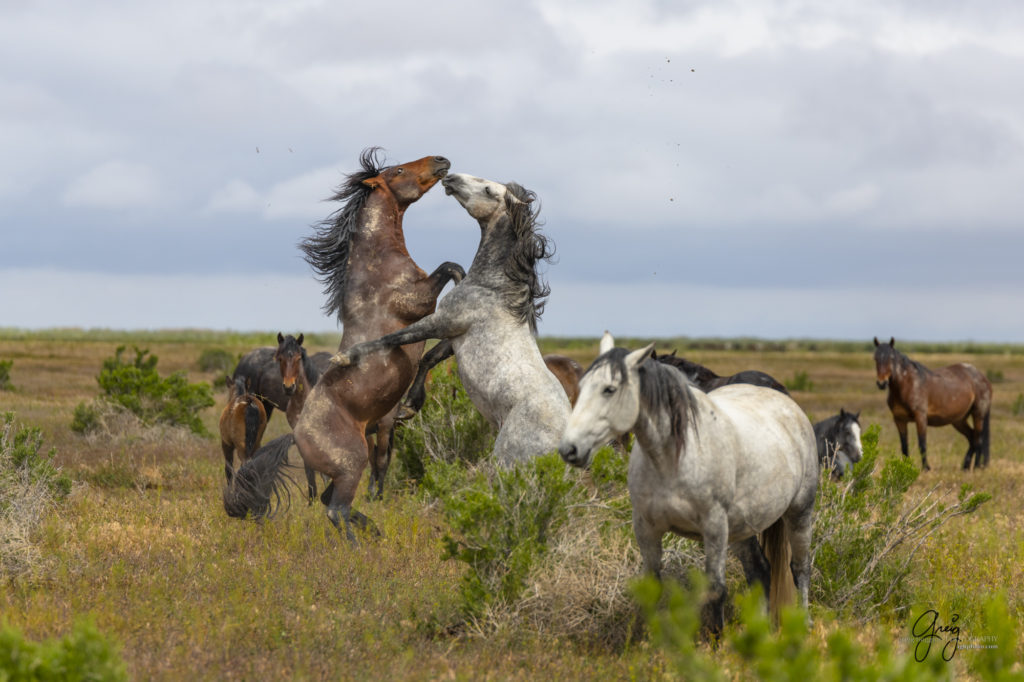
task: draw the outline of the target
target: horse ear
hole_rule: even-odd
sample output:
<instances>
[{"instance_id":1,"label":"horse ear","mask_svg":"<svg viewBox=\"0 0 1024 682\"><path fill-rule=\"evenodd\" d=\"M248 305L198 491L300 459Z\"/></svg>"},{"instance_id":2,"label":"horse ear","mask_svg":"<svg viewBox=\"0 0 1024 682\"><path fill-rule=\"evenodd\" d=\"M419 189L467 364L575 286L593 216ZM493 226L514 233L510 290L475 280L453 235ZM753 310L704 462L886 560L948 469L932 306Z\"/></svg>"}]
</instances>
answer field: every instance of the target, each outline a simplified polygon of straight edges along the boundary
<instances>
[{"instance_id":1,"label":"horse ear","mask_svg":"<svg viewBox=\"0 0 1024 682\"><path fill-rule=\"evenodd\" d=\"M281 332L279 331L277 335L278 344L280 345L284 340L284 338Z\"/></svg>"},{"instance_id":2,"label":"horse ear","mask_svg":"<svg viewBox=\"0 0 1024 682\"><path fill-rule=\"evenodd\" d=\"M844 408L841 407L840 412L840 418L844 418L847 414L847 413Z\"/></svg>"},{"instance_id":3,"label":"horse ear","mask_svg":"<svg viewBox=\"0 0 1024 682\"><path fill-rule=\"evenodd\" d=\"M302 333L301 332L297 338L297 341L298 345L302 346L304 339L304 334Z\"/></svg>"},{"instance_id":4,"label":"horse ear","mask_svg":"<svg viewBox=\"0 0 1024 682\"><path fill-rule=\"evenodd\" d=\"M874 344L877 348L880 345L878 339L876 335L874 338Z\"/></svg>"},{"instance_id":5,"label":"horse ear","mask_svg":"<svg viewBox=\"0 0 1024 682\"><path fill-rule=\"evenodd\" d=\"M225 375L225 383L227 388L231 389L233 386L233 381L231 376L226 374Z\"/></svg>"},{"instance_id":6,"label":"horse ear","mask_svg":"<svg viewBox=\"0 0 1024 682\"><path fill-rule=\"evenodd\" d=\"M652 343L639 350L633 351L628 354L625 359L625 363L628 368L637 368L645 362L649 358L654 346L653 341Z\"/></svg>"},{"instance_id":7,"label":"horse ear","mask_svg":"<svg viewBox=\"0 0 1024 682\"><path fill-rule=\"evenodd\" d=\"M373 189L377 189L381 187L383 183L379 175L362 181L362 185L363 184Z\"/></svg>"},{"instance_id":8,"label":"horse ear","mask_svg":"<svg viewBox=\"0 0 1024 682\"><path fill-rule=\"evenodd\" d=\"M890 342L890 346L893 346L893 348L895 344L894 337L891 337Z\"/></svg>"}]
</instances>

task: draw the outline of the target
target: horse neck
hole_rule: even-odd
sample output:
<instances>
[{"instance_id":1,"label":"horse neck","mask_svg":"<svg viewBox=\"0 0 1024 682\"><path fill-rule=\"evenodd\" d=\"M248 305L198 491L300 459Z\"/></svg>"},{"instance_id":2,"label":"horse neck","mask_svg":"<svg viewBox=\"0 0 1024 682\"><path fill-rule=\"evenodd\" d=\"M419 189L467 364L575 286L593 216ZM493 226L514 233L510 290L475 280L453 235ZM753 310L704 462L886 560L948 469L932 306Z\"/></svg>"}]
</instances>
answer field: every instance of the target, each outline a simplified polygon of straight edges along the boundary
<instances>
[{"instance_id":1,"label":"horse neck","mask_svg":"<svg viewBox=\"0 0 1024 682\"><path fill-rule=\"evenodd\" d=\"M377 189L367 197L359 218L359 228L353 232L351 239L349 263L368 262L375 254L392 253L410 258L404 239L403 222L405 207L401 207L387 189Z\"/></svg>"},{"instance_id":2,"label":"horse neck","mask_svg":"<svg viewBox=\"0 0 1024 682\"><path fill-rule=\"evenodd\" d=\"M657 400L652 401L648 397L652 392L643 389L646 381L652 381L654 372L675 372L655 361L649 361L644 364L645 372L640 374L640 413L633 430L638 442L646 456L656 463L659 468L668 467L667 471L678 461L686 432L692 428L693 412L688 405L671 406ZM678 409L687 410L686 418L682 427L682 433L673 433L673 420L681 416L673 413ZM679 384L683 397L691 402L699 398L700 392L691 390L686 384ZM670 375L661 379L678 382L678 378Z\"/></svg>"},{"instance_id":3,"label":"horse neck","mask_svg":"<svg viewBox=\"0 0 1024 682\"><path fill-rule=\"evenodd\" d=\"M310 357L304 351L302 355L301 368L299 375L298 380L306 384L305 388L310 388L319 378L317 370Z\"/></svg>"},{"instance_id":4,"label":"horse neck","mask_svg":"<svg viewBox=\"0 0 1024 682\"><path fill-rule=\"evenodd\" d=\"M474 275L474 279L486 284L492 283L498 285L505 282L504 270L509 254L515 241L515 237L511 229L509 216L503 214L498 219L488 222L480 221L481 233L481 240L468 273Z\"/></svg>"}]
</instances>

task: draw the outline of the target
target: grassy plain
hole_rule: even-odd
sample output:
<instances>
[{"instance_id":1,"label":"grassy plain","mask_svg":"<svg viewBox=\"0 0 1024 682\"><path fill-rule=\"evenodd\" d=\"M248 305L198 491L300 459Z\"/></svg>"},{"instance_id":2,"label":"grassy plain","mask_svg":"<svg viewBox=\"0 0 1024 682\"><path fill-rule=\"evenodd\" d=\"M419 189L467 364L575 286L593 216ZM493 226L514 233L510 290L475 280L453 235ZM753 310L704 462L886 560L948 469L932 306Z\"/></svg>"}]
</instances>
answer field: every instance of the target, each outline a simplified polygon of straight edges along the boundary
<instances>
[{"instance_id":1,"label":"grassy plain","mask_svg":"<svg viewBox=\"0 0 1024 682\"><path fill-rule=\"evenodd\" d=\"M97 396L96 374L118 344L137 345L158 356L161 375L181 369L194 381L214 382L218 404L203 415L212 433L225 399L221 375L199 372L197 360L204 349L223 348L234 354L273 343L274 334L229 334L195 331L151 333L0 330L0 360L13 360L10 391L0 391L0 412L14 411L19 423L41 428L60 465L79 482L70 499L47 519L40 542L45 559L33 574L15 579L0 577L0 617L34 639L64 634L84 615L120 642L133 679L445 679L647 679L664 676L664 659L643 639L617 650L564 639L523 626L482 637L448 627L458 621L459 566L440 559L444 523L439 514L406 492L390 486L383 502L356 502L382 528L384 539L352 549L340 541L318 508L295 503L282 517L261 525L228 519L221 508L222 458L217 440L169 434L98 439L79 436L69 429L74 405ZM966 481L995 497L973 515L952 520L926 541L915 561L911 581L914 603L887 612L880 623L845 623L903 638L913 609L934 608L945 618L958 613L964 639L985 636L979 621L981 602L1001 589L1017 622L1024 621L1024 418L1024 347L911 345L904 349L930 367L968 360L997 379L992 420L992 466L971 474L959 470L966 443L950 428L929 429L930 471L919 478L911 492L919 497L934 487L955 491ZM876 390L870 344L675 339L658 341L658 351L676 350L722 374L758 368L787 383L805 371L811 387L793 396L814 420L844 409L861 412L861 425L880 424L882 456L898 456L898 440L881 391ZM545 339L541 349L570 355L586 366L597 353L596 339ZM334 350L336 338L306 335L309 350ZM274 413L265 440L288 431L283 415ZM966 648L950 663L959 677L971 652ZM830 614L818 614L816 634L824 638L830 626Z\"/></svg>"}]
</instances>

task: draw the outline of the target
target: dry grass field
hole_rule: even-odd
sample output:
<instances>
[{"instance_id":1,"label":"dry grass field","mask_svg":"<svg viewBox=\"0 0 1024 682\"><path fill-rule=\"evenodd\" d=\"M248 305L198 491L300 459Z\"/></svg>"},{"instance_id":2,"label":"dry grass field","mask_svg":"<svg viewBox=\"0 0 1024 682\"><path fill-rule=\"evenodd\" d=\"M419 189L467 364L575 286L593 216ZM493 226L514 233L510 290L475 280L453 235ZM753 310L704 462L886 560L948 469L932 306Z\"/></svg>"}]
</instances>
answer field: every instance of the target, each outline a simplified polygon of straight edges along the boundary
<instances>
[{"instance_id":1,"label":"dry grass field","mask_svg":"<svg viewBox=\"0 0 1024 682\"><path fill-rule=\"evenodd\" d=\"M81 616L91 616L100 630L118 640L132 679L651 679L666 675L664 658L642 638L621 649L570 641L521 625L482 636L470 630L455 631L460 565L440 558L444 519L415 496L391 486L382 501L356 503L380 525L384 538L353 549L339 540L319 508L294 503L282 516L262 524L227 519L222 508L223 461L218 441L169 431L137 431L106 438L82 437L69 429L74 406L96 396L100 364L122 343L147 348L158 357L161 375L182 369L192 381L214 382L217 405L203 412L204 425L213 433L226 396L221 373L201 373L196 362L204 348L223 348L234 355L273 342L273 335L236 335L196 332L140 334L62 331L31 333L0 330L0 360L11 360L10 390L0 390L0 412L14 412L19 423L40 428L62 467L77 482L71 496L44 520L37 542L43 557L30 575L0 578L0 618L34 639L61 635ZM945 617L959 614L963 639L984 636L979 605L990 595L1004 590L1012 616L1024 621L1024 363L1024 347L929 348L916 353L912 345L903 350L932 368L967 359L996 380L992 417L992 465L984 471L961 472L965 441L949 427L929 429L929 459L933 468L916 481L910 495L959 489L965 481L994 497L978 511L942 526L917 553L910 582L914 601L905 608L931 607ZM722 374L760 368L786 383L802 379L806 388L792 395L814 420L844 409L860 412L861 425L880 424L883 457L898 456L898 439L882 393L876 388L869 344L731 344L659 341L658 351L674 349ZM597 341L542 339L543 351L568 354L587 366L596 354ZM906 611L888 611L880 622L847 624L899 638L907 634ZM274 412L264 442L289 430L282 413ZM336 339L306 335L309 350L333 350ZM950 664L957 678L964 676L971 651L965 648ZM815 636L824 637L831 626L827 614L816 619Z\"/></svg>"}]
</instances>

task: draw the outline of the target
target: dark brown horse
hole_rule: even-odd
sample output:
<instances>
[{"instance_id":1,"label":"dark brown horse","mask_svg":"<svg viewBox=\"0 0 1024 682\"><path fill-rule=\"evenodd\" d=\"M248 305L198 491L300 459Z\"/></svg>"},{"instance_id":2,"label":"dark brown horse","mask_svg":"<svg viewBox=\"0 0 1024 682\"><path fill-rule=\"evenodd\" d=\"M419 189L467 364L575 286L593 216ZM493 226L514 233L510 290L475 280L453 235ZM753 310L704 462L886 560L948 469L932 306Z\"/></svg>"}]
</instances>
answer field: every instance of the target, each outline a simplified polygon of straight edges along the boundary
<instances>
[{"instance_id":1,"label":"dark brown horse","mask_svg":"<svg viewBox=\"0 0 1024 682\"><path fill-rule=\"evenodd\" d=\"M908 456L907 426L910 421L915 422L923 469L929 470L926 454L926 427L952 424L968 441L968 449L963 464L963 469L970 469L973 454L975 468L988 466L990 441L989 424L992 396L992 386L986 376L971 364L961 363L937 370L932 370L894 349L894 337L887 343L879 343L876 336L874 354L878 389L889 389L887 401L899 433L902 455Z\"/></svg>"},{"instance_id":2,"label":"dark brown horse","mask_svg":"<svg viewBox=\"0 0 1024 682\"><path fill-rule=\"evenodd\" d=\"M260 445L267 422L267 417L261 400L250 391L245 378L240 376L236 378L225 377L229 392L228 402L222 412L219 423L223 454L225 461L225 473L228 483L232 482L233 470L233 456L237 454L240 465L245 463L253 454Z\"/></svg>"},{"instance_id":3,"label":"dark brown horse","mask_svg":"<svg viewBox=\"0 0 1024 682\"><path fill-rule=\"evenodd\" d=\"M288 402L288 395L284 392L277 362L275 358L275 347L268 346L254 349L245 354L239 361L232 375L232 380L243 378L251 390L262 402L268 421L276 408L282 411L286 410Z\"/></svg>"},{"instance_id":4,"label":"dark brown horse","mask_svg":"<svg viewBox=\"0 0 1024 682\"><path fill-rule=\"evenodd\" d=\"M761 386L776 390L784 394L789 395L785 386L766 373L758 370L744 370L733 375L721 376L704 366L676 355L676 350L669 354L658 355L652 351L652 357L661 363L673 366L685 375L695 385L706 393L722 386L739 383Z\"/></svg>"},{"instance_id":5,"label":"dark brown horse","mask_svg":"<svg viewBox=\"0 0 1024 682\"><path fill-rule=\"evenodd\" d=\"M543 360L548 369L558 380L565 391L571 406L574 406L579 394L579 380L585 371L578 362L564 355L552 354L543 355Z\"/></svg>"},{"instance_id":6,"label":"dark brown horse","mask_svg":"<svg viewBox=\"0 0 1024 682\"><path fill-rule=\"evenodd\" d=\"M445 263L429 276L417 266L406 249L403 227L404 212L446 174L451 164L445 157L433 156L387 168L378 161L378 149L367 149L361 156L362 171L350 175L334 197L344 205L320 225L316 233L299 244L310 264L320 276L329 299L324 310L337 314L344 328L338 352L401 329L434 311L438 297L448 281L460 281L465 271L455 263ZM373 524L351 506L368 457L367 425L378 424L378 440L387 431L381 421L392 413L413 379L424 345L421 341L378 353L351 367L331 366L311 389L292 434L305 464L332 479L322 496L330 522L354 542L353 527L365 528ZM280 439L262 449L250 463L266 462L246 478L247 483L225 491L225 508L230 515L267 514L272 490L265 482L279 482L291 439ZM370 460L374 483L382 483L388 461ZM269 469L275 472L272 478L263 473Z\"/></svg>"}]
</instances>

